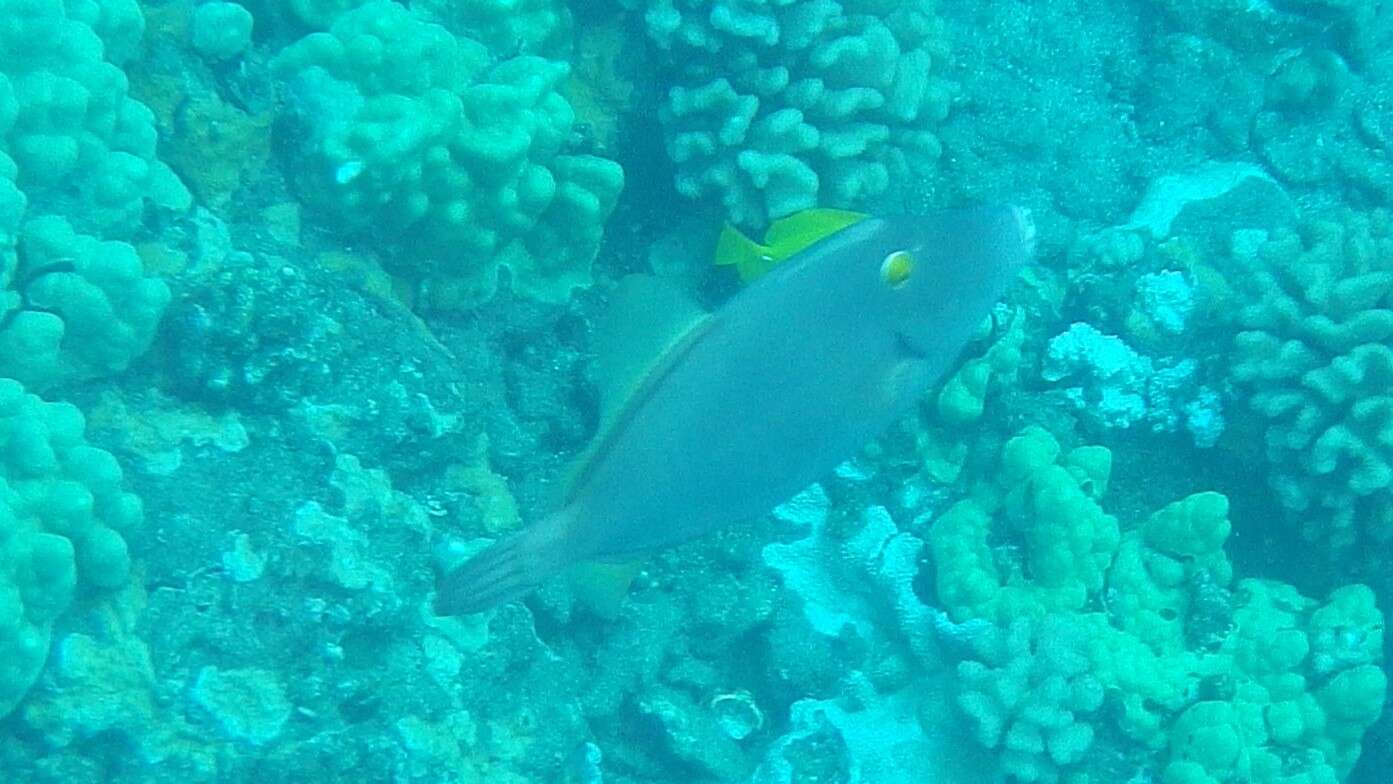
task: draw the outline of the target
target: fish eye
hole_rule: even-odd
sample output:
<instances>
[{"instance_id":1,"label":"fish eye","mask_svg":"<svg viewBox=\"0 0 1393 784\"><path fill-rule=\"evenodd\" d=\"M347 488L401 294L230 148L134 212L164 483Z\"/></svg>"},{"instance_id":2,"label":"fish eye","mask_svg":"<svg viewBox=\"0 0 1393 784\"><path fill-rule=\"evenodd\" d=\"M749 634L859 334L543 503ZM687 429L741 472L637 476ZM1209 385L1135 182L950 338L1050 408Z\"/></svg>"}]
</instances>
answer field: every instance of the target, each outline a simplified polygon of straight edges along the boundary
<instances>
[{"instance_id":1,"label":"fish eye","mask_svg":"<svg viewBox=\"0 0 1393 784\"><path fill-rule=\"evenodd\" d=\"M886 255L880 267L880 275L883 283L893 289L901 287L911 276L915 262L913 255L905 250L897 250Z\"/></svg>"}]
</instances>

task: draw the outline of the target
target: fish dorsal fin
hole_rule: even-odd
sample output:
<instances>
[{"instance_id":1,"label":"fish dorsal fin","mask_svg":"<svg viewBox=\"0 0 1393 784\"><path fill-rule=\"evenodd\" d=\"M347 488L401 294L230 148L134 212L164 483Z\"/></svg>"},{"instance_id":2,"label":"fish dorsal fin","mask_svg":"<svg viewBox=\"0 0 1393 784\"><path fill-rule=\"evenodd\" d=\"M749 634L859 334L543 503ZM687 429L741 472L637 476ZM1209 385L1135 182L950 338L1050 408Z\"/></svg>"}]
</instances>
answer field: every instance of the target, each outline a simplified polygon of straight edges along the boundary
<instances>
[{"instance_id":1,"label":"fish dorsal fin","mask_svg":"<svg viewBox=\"0 0 1393 784\"><path fill-rule=\"evenodd\" d=\"M600 393L602 429L642 384L649 372L682 337L708 315L682 291L668 281L649 275L629 275L621 280L613 294L608 312L598 323L595 337L596 379Z\"/></svg>"},{"instance_id":2,"label":"fish dorsal fin","mask_svg":"<svg viewBox=\"0 0 1393 784\"><path fill-rule=\"evenodd\" d=\"M779 260L787 258L823 239L865 219L866 215L861 213L827 208L816 208L801 211L775 221L766 232L764 243Z\"/></svg>"},{"instance_id":3,"label":"fish dorsal fin","mask_svg":"<svg viewBox=\"0 0 1393 784\"><path fill-rule=\"evenodd\" d=\"M589 447L575 463L561 490L560 504L569 504L577 484L588 472L594 460L605 453L614 432L636 400L643 399L671 368L683 347L710 322L710 316L670 281L647 275L630 275L621 280L614 292L608 311L597 323L594 340L596 358L595 377L600 399L600 418L598 430Z\"/></svg>"}]
</instances>

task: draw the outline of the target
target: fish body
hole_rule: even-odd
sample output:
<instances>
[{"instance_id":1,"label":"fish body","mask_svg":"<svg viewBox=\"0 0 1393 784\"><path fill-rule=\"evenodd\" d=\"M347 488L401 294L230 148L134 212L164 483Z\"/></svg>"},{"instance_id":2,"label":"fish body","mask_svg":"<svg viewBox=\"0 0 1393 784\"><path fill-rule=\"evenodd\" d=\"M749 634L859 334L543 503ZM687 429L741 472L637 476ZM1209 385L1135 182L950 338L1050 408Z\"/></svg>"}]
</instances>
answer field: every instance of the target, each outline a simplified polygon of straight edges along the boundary
<instances>
[{"instance_id":1,"label":"fish body","mask_svg":"<svg viewBox=\"0 0 1393 784\"><path fill-rule=\"evenodd\" d=\"M444 613L471 612L515 598L572 563L590 559L615 560L693 539L727 524L761 515L831 470L899 418L944 374L1033 250L1033 230L1025 212L1012 207L983 207L919 217L865 218L815 242L752 282L713 314L693 320L627 392L579 468L559 511L494 546L442 581L436 606Z\"/></svg>"}]
</instances>

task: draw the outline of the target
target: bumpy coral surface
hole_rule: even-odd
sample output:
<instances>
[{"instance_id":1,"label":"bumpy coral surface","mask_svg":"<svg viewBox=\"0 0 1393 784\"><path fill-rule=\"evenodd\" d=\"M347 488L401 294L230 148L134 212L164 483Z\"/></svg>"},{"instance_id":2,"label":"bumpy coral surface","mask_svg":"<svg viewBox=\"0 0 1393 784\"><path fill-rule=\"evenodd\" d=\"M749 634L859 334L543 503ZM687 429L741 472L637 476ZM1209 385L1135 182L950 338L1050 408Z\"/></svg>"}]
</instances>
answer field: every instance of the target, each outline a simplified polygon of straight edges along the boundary
<instances>
[{"instance_id":1,"label":"bumpy coral surface","mask_svg":"<svg viewBox=\"0 0 1393 784\"><path fill-rule=\"evenodd\" d=\"M30 688L47 657L53 621L67 611L77 593L122 587L128 577L130 559L123 536L141 523L142 507L138 498L122 489L122 471L111 454L84 443L84 418L73 405L43 401L10 379L0 379L0 716L9 713Z\"/></svg>"},{"instance_id":2,"label":"bumpy coral surface","mask_svg":"<svg viewBox=\"0 0 1393 784\"><path fill-rule=\"evenodd\" d=\"M27 220L20 233L15 265L9 275L0 275L0 283L8 283L13 290L0 292L0 314L0 361L10 376L37 386L103 376L123 369L148 346L171 295L163 280L145 276L143 264L134 247L125 242L101 240L76 233L66 219L50 215Z\"/></svg>"},{"instance_id":3,"label":"bumpy coral surface","mask_svg":"<svg viewBox=\"0 0 1393 784\"><path fill-rule=\"evenodd\" d=\"M79 229L105 235L127 235L140 220L148 199L171 205L187 204L188 194L155 155L156 133L150 110L129 96L127 78L117 64L130 57L143 31L143 19L135 2L97 3L65 3L60 0L7 0L0 4L0 139L17 169L16 183L31 199L31 209L68 214Z\"/></svg>"},{"instance_id":4,"label":"bumpy coral surface","mask_svg":"<svg viewBox=\"0 0 1393 784\"><path fill-rule=\"evenodd\" d=\"M104 375L123 368L147 347L170 295L163 282L147 276L142 261L127 240L132 237L150 204L186 208L190 195L169 169L155 157L156 133L150 110L129 96L125 74L114 64L131 56L143 31L143 18L135 3L64 3L57 0L14 0L0 4L0 363L3 373L39 387Z\"/></svg>"},{"instance_id":5,"label":"bumpy coral surface","mask_svg":"<svg viewBox=\"0 0 1393 784\"><path fill-rule=\"evenodd\" d=\"M946 57L946 39L929 2L806 1L739 2L735 0L650 0L640 8L650 38L664 54L672 83L661 111L668 151L677 168L676 188L685 195L719 201L732 222L755 228L802 209L818 206L857 207L887 190L893 175L931 166L941 148L930 127L948 111L948 89L937 73Z\"/></svg>"},{"instance_id":6,"label":"bumpy coral surface","mask_svg":"<svg viewBox=\"0 0 1393 784\"><path fill-rule=\"evenodd\" d=\"M963 629L986 627L970 635L958 673L957 701L984 746L998 750L1005 772L1021 781L1088 781L1118 756L1177 784L1252 781L1335 781L1347 774L1360 752L1359 738L1381 711L1386 685L1380 662L1384 624L1367 586L1339 588L1324 604L1305 598L1290 586L1256 579L1233 583L1233 568L1223 549L1230 532L1228 500L1218 493L1197 493L1163 508L1138 524L1121 524L1098 505L1109 480L1111 457L1106 449L1082 446L1065 453L1049 433L1032 427L1004 444L995 478L946 511L929 531L939 598ZM1154 761L1138 762L1137 749L1155 749ZM1320 652L1332 644L1339 654Z\"/></svg>"},{"instance_id":7,"label":"bumpy coral surface","mask_svg":"<svg viewBox=\"0 0 1393 784\"><path fill-rule=\"evenodd\" d=\"M1298 231L1283 231L1270 236L1247 234L1235 238L1236 284L1250 303L1238 309L1234 375L1251 390L1250 405L1266 422L1265 448L1271 465L1271 483L1286 510L1303 522L1309 538L1345 547L1365 535L1381 542L1393 537L1393 347L1393 216L1382 211L1338 221L1313 221Z\"/></svg>"},{"instance_id":8,"label":"bumpy coral surface","mask_svg":"<svg viewBox=\"0 0 1393 784\"><path fill-rule=\"evenodd\" d=\"M568 74L568 64L531 55L500 59L482 43L426 21L394 3L378 0L339 16L327 32L312 34L281 52L276 64L291 92L291 110L301 127L301 191L345 231L386 238L397 270L418 284L424 305L476 304L494 293L500 266L509 269L514 290L543 299L564 300L574 288L586 285L603 228L623 182L622 170L610 160L569 151L575 112L558 90Z\"/></svg>"}]
</instances>

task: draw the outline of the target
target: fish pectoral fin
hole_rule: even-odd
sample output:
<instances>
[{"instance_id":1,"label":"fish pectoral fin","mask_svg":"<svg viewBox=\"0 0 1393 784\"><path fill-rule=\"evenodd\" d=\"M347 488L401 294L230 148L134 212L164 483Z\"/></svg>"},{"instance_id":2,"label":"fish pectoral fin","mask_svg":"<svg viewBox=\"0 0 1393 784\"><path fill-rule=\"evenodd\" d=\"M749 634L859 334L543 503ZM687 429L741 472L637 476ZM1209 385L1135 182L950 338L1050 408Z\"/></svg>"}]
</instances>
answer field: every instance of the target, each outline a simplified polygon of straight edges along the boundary
<instances>
[{"instance_id":1,"label":"fish pectoral fin","mask_svg":"<svg viewBox=\"0 0 1393 784\"><path fill-rule=\"evenodd\" d=\"M589 561L578 564L571 569L569 579L573 593L579 602L601 618L610 619L617 617L633 582L642 569L644 560L640 558L631 558L618 562Z\"/></svg>"}]
</instances>

